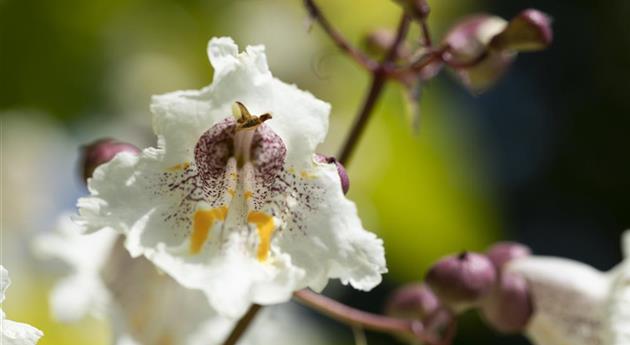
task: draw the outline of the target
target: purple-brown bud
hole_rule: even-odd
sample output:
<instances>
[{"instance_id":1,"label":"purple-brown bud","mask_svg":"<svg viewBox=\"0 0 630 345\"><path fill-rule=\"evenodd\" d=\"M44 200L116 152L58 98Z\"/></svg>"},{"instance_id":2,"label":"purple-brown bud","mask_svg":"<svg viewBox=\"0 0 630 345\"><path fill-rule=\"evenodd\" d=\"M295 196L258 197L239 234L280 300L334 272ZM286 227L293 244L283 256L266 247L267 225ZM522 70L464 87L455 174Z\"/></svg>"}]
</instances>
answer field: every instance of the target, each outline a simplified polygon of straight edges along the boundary
<instances>
[{"instance_id":1,"label":"purple-brown bud","mask_svg":"<svg viewBox=\"0 0 630 345\"><path fill-rule=\"evenodd\" d=\"M107 138L105 139L101 139L84 146L81 149L81 164L83 181L87 181L87 179L91 177L95 169L100 165L110 161L120 152L129 152L135 154L140 154L140 149L133 145L128 143L117 141L115 139Z\"/></svg>"},{"instance_id":2,"label":"purple-brown bud","mask_svg":"<svg viewBox=\"0 0 630 345\"><path fill-rule=\"evenodd\" d=\"M522 244L514 242L498 242L487 250L486 253L487 256L494 265L499 272L500 272L505 264L512 260L524 257L530 256L531 252L530 248Z\"/></svg>"},{"instance_id":3,"label":"purple-brown bud","mask_svg":"<svg viewBox=\"0 0 630 345\"><path fill-rule=\"evenodd\" d=\"M474 93L481 93L491 86L501 77L511 64L514 58L514 52L498 50L489 50L488 46L492 39L506 28L507 22L502 18L486 14L478 14L464 18L451 28L443 40L443 44L449 47L447 58L450 66L460 66L455 68L458 77L467 88Z\"/></svg>"},{"instance_id":4,"label":"purple-brown bud","mask_svg":"<svg viewBox=\"0 0 630 345\"><path fill-rule=\"evenodd\" d=\"M364 44L368 52L375 54L382 54L386 52L391 48L394 43L396 38L396 34L394 31L387 29L377 29L368 33L364 38ZM397 56L401 58L407 57L411 55L411 50L409 46L402 42L398 49Z\"/></svg>"},{"instance_id":5,"label":"purple-brown bud","mask_svg":"<svg viewBox=\"0 0 630 345\"><path fill-rule=\"evenodd\" d=\"M348 192L350 185L349 177L343 165L339 162L332 156L327 156L320 154L316 154L316 162L322 163L335 164L340 180L341 185L344 195Z\"/></svg>"},{"instance_id":6,"label":"purple-brown bud","mask_svg":"<svg viewBox=\"0 0 630 345\"><path fill-rule=\"evenodd\" d=\"M430 8L426 0L393 0L400 4L411 17L419 19L424 19L428 16L430 12Z\"/></svg>"},{"instance_id":7,"label":"purple-brown bud","mask_svg":"<svg viewBox=\"0 0 630 345\"><path fill-rule=\"evenodd\" d=\"M458 255L448 256L440 260L430 269L425 278L426 282L432 290L438 297L440 301L455 311L460 312L471 306L475 305L484 297L491 292L496 281L496 272L492 263L485 255L474 253L465 252Z\"/></svg>"},{"instance_id":8,"label":"purple-brown bud","mask_svg":"<svg viewBox=\"0 0 630 345\"><path fill-rule=\"evenodd\" d=\"M388 315L407 319L422 320L437 310L440 304L438 299L426 284L412 283L403 286L395 290L389 297L385 310Z\"/></svg>"},{"instance_id":9,"label":"purple-brown bud","mask_svg":"<svg viewBox=\"0 0 630 345\"><path fill-rule=\"evenodd\" d=\"M553 33L551 27L551 20L549 16L542 12L534 9L527 9L520 13L510 21L505 29L499 34L492 38L490 45L493 49L500 50L525 51L535 51L547 48L551 43L553 39Z\"/></svg>"},{"instance_id":10,"label":"purple-brown bud","mask_svg":"<svg viewBox=\"0 0 630 345\"><path fill-rule=\"evenodd\" d=\"M533 306L527 282L522 276L515 274L503 274L500 279L495 289L483 302L481 306L481 314L487 323L498 331L504 333L513 333L522 332L526 327L533 313Z\"/></svg>"}]
</instances>

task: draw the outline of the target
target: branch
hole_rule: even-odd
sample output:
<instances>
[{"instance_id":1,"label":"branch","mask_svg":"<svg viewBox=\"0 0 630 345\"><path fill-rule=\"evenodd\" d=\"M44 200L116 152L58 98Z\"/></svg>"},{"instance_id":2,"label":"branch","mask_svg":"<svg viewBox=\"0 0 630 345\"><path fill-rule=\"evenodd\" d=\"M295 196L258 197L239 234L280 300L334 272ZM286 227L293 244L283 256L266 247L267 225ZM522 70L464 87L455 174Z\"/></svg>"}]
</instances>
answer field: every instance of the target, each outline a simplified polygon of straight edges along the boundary
<instances>
[{"instance_id":1,"label":"branch","mask_svg":"<svg viewBox=\"0 0 630 345\"><path fill-rule=\"evenodd\" d=\"M369 330L409 336L422 342L435 345L440 344L439 340L425 333L425 329L423 323L417 320L405 320L374 314L355 309L324 296L305 289L294 292L294 298L303 304L316 310L336 320L354 327L361 327Z\"/></svg>"},{"instance_id":2,"label":"branch","mask_svg":"<svg viewBox=\"0 0 630 345\"><path fill-rule=\"evenodd\" d=\"M366 69L369 71L373 71L378 68L378 63L370 58L358 49L353 46L343 37L341 33L334 28L332 26L317 5L314 0L304 0L305 7L308 11L310 16L313 20L318 22L323 29L340 49L345 52Z\"/></svg>"},{"instance_id":3,"label":"branch","mask_svg":"<svg viewBox=\"0 0 630 345\"><path fill-rule=\"evenodd\" d=\"M253 304L247 312L238 322L233 329L230 335L225 341L222 345L235 345L238 341L243 335L254 319L257 314L263 307L257 304Z\"/></svg>"},{"instance_id":4,"label":"branch","mask_svg":"<svg viewBox=\"0 0 630 345\"><path fill-rule=\"evenodd\" d=\"M375 105L385 84L386 80L389 75L388 70L390 65L396 60L401 44L408 33L410 20L408 16L403 13L400 21L395 39L383 60L373 72L371 84L351 129L342 147L338 156L338 160L341 164L346 165L351 157L352 153L366 126Z\"/></svg>"}]
</instances>

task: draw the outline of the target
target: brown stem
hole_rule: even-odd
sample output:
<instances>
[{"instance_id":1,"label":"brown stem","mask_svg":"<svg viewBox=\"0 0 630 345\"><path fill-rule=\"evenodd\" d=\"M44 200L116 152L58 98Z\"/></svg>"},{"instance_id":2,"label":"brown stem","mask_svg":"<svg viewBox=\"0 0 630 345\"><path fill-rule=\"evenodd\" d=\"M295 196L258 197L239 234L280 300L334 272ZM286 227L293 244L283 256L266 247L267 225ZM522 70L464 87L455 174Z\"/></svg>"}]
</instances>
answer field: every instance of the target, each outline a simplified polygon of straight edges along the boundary
<instances>
[{"instance_id":1,"label":"brown stem","mask_svg":"<svg viewBox=\"0 0 630 345\"><path fill-rule=\"evenodd\" d=\"M421 321L415 320L404 320L366 312L350 307L327 297L313 292L307 289L303 289L294 293L294 298L303 304L316 310L334 319L346 324L356 327L361 327L370 330L408 336L425 343L430 344L439 344L439 340L426 333L424 326Z\"/></svg>"},{"instance_id":2,"label":"brown stem","mask_svg":"<svg viewBox=\"0 0 630 345\"><path fill-rule=\"evenodd\" d=\"M233 329L230 335L225 341L222 345L235 345L245 332L255 317L262 307L257 304L253 304L247 312L238 322Z\"/></svg>"},{"instance_id":3,"label":"brown stem","mask_svg":"<svg viewBox=\"0 0 630 345\"><path fill-rule=\"evenodd\" d=\"M430 11L430 7L426 0L421 0L418 5L419 15L420 15L419 20L423 41L424 46L429 48L433 45L429 28L427 21Z\"/></svg>"},{"instance_id":4,"label":"brown stem","mask_svg":"<svg viewBox=\"0 0 630 345\"><path fill-rule=\"evenodd\" d=\"M355 147L366 126L372 111L376 103L385 84L386 79L383 73L379 72L373 75L369 89L365 97L362 105L355 119L351 129L337 157L339 162L343 165L347 165Z\"/></svg>"},{"instance_id":5,"label":"brown stem","mask_svg":"<svg viewBox=\"0 0 630 345\"><path fill-rule=\"evenodd\" d=\"M351 45L330 23L317 5L314 0L304 0L305 7L308 11L311 18L319 23L323 29L330 37L339 48L345 52L357 62L369 71L373 71L377 69L378 63L370 58L358 49Z\"/></svg>"},{"instance_id":6,"label":"brown stem","mask_svg":"<svg viewBox=\"0 0 630 345\"><path fill-rule=\"evenodd\" d=\"M384 87L388 74L389 65L396 60L401 45L409 29L409 17L403 13L399 24L395 40L384 57L383 60L373 72L371 83L362 105L357 114L351 129L337 157L339 162L344 165L347 165L356 145L358 142L367 124L373 109Z\"/></svg>"}]
</instances>

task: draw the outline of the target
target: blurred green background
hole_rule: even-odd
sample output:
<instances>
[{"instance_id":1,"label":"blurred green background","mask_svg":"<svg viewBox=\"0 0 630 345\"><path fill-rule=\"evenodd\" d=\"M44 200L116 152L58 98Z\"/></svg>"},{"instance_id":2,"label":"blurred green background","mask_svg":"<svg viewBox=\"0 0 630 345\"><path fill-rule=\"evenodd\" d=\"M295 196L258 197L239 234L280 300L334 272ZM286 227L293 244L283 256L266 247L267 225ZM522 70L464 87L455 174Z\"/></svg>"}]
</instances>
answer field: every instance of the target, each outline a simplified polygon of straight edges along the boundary
<instances>
[{"instance_id":1,"label":"blurred green background","mask_svg":"<svg viewBox=\"0 0 630 345\"><path fill-rule=\"evenodd\" d=\"M373 311L381 311L387 293L397 285L421 279L428 265L440 256L465 249L481 250L497 239L509 238L528 242L537 252L573 257L606 269L619 259L618 234L630 224L627 139L630 128L626 81L630 78L630 35L624 27L630 6L622 1L595 3L584 1L515 1L432 1L431 26L436 39L460 16L477 11L495 12L507 18L528 7L538 7L555 17L556 41L550 51L520 56L514 68L492 91L474 98L444 74L426 86L421 104L421 131L415 135L408 123L402 87L390 83L348 169L351 180L350 198L356 201L365 226L384 239L390 273L373 293L364 294L331 283L330 294L350 304ZM50 319L46 298L55 276L32 257L29 242L34 234L52 230L58 213L72 209L76 198L85 193L77 176L78 145L109 135L144 147L155 144L148 107L151 94L202 87L210 82L212 74L205 52L207 41L214 36L232 36L242 48L248 44L265 44L272 73L280 79L295 84L332 104L330 134L320 152L335 154L367 87L368 75L337 50L317 26L307 31L305 11L298 0L151 0L53 0L0 0L0 107L2 130L2 264L9 269L13 282L3 307L10 319L29 322L46 332L40 344L107 344L109 335L105 322L90 319L76 325L61 325ZM321 6L332 22L356 44L372 29L395 26L401 9L390 0L321 0ZM455 344L525 344L520 337L495 336L473 315L468 315ZM313 322L322 324L340 344L352 344L351 330L314 315ZM395 340L383 335L369 334L370 344L391 344Z\"/></svg>"}]
</instances>

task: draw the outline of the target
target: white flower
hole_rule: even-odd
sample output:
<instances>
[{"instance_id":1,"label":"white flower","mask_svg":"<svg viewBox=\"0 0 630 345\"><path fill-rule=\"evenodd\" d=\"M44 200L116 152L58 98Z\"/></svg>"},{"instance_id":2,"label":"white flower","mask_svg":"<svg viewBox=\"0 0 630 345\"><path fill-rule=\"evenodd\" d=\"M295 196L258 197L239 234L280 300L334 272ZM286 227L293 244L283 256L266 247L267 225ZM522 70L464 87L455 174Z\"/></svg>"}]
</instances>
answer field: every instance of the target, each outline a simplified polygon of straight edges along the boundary
<instances>
[{"instance_id":1,"label":"white flower","mask_svg":"<svg viewBox=\"0 0 630 345\"><path fill-rule=\"evenodd\" d=\"M217 345L221 344L235 324L236 320L220 316L208 306L207 300L202 292L185 288L166 275L159 273L153 264L144 258L132 258L124 247L119 234L111 231L82 235L76 225L70 222L67 217L61 217L59 225L54 232L36 238L34 248L41 256L60 260L69 270L69 275L56 285L50 300L54 316L61 321L76 321L88 314L108 314L113 330L113 343L117 345ZM306 332L310 337L305 344L324 344L323 340L304 319L284 305L263 310L239 344L248 345L304 343L298 337Z\"/></svg>"},{"instance_id":2,"label":"white flower","mask_svg":"<svg viewBox=\"0 0 630 345\"><path fill-rule=\"evenodd\" d=\"M368 290L377 285L386 269L382 241L362 227L354 204L344 197L335 164L317 161L314 151L327 132L329 105L298 89L273 78L268 69L263 46L248 47L242 54L230 38L217 38L210 41L207 52L214 69L213 84L200 90L176 92L154 97L152 104L154 130L158 137L158 147L145 149L139 156L123 153L97 169L89 183L90 196L79 200L79 223L86 232L110 227L126 235L125 245L133 256L143 255L187 288L201 289L220 314L241 316L251 303L272 304L289 300L293 291L306 287L321 291L330 278L338 278L358 289Z\"/></svg>"},{"instance_id":3,"label":"white flower","mask_svg":"<svg viewBox=\"0 0 630 345\"><path fill-rule=\"evenodd\" d=\"M43 335L41 331L27 324L13 321L6 319L4 313L0 308L0 344L5 345L31 345L36 344ZM0 264L0 304L5 300L5 292L11 283L8 275L8 271L2 266Z\"/></svg>"},{"instance_id":4,"label":"white flower","mask_svg":"<svg viewBox=\"0 0 630 345\"><path fill-rule=\"evenodd\" d=\"M582 263L562 258L534 256L518 259L508 264L507 270L524 276L528 282L534 305L534 314L527 327L527 334L536 345L630 345L630 262L627 258L630 251L630 232L626 232L624 244L626 260L606 274Z\"/></svg>"}]
</instances>

